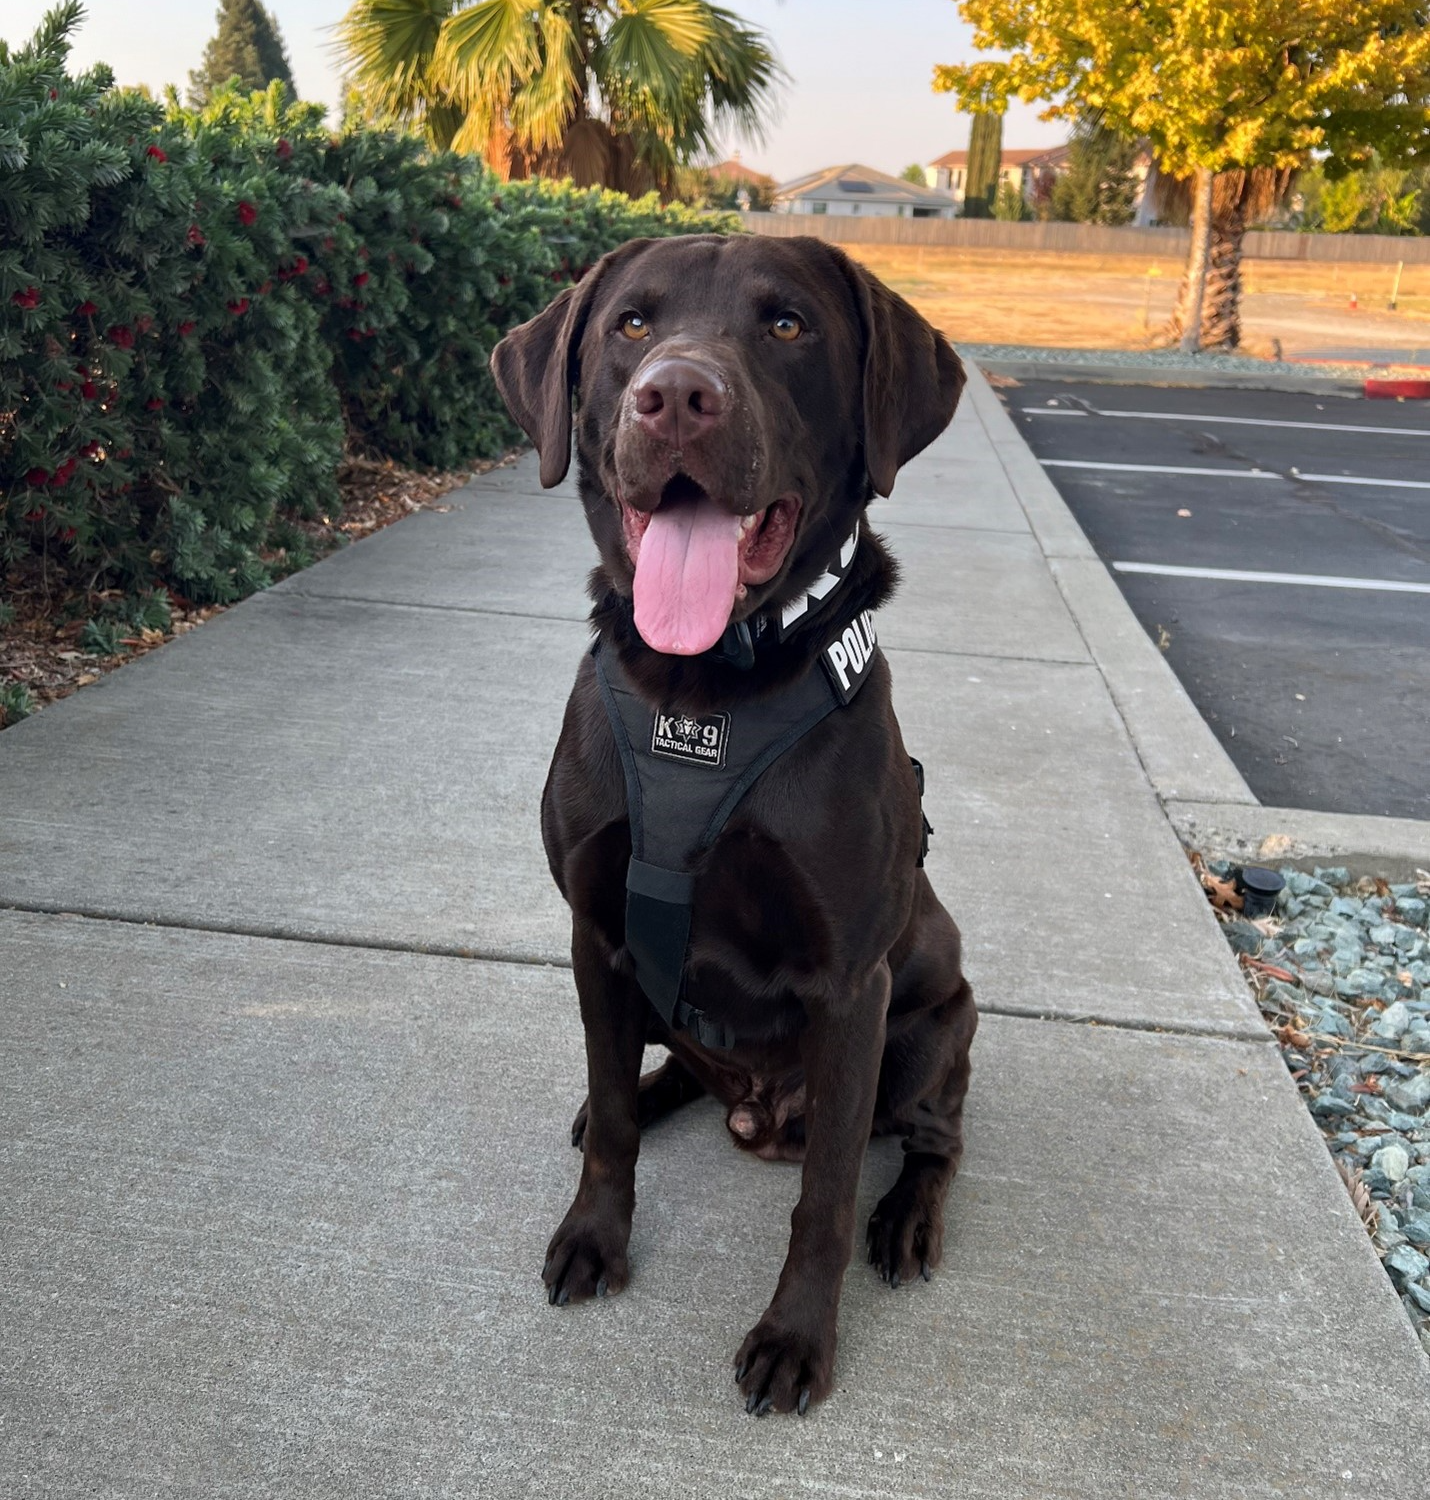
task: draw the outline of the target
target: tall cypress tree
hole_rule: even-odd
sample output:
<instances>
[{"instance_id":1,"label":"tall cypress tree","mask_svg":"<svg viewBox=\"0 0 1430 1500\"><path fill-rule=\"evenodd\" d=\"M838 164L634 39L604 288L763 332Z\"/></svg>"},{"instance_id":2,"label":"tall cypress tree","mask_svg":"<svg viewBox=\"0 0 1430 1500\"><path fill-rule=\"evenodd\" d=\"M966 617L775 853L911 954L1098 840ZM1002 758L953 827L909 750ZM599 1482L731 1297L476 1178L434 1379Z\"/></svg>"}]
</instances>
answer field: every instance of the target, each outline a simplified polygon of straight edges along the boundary
<instances>
[{"instance_id":1,"label":"tall cypress tree","mask_svg":"<svg viewBox=\"0 0 1430 1500\"><path fill-rule=\"evenodd\" d=\"M966 184L963 207L963 217L986 218L991 216L993 202L997 191L1001 161L1001 141L1003 117L1001 111L974 113L971 127Z\"/></svg>"},{"instance_id":2,"label":"tall cypress tree","mask_svg":"<svg viewBox=\"0 0 1430 1500\"><path fill-rule=\"evenodd\" d=\"M221 0L217 16L217 32L206 48L200 69L190 73L190 100L196 106L203 106L211 94L230 79L236 77L244 91L263 90L274 79L281 80L296 96L289 62L276 20L257 0Z\"/></svg>"}]
</instances>

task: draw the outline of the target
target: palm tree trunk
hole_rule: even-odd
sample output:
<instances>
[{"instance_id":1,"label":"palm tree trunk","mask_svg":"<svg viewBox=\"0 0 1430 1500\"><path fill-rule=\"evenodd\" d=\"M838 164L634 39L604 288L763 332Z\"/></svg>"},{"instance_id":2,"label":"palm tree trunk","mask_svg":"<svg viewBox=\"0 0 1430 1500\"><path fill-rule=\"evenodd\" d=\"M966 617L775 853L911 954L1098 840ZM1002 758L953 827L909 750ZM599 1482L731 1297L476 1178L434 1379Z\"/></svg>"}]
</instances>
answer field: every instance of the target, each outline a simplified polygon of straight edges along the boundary
<instances>
[{"instance_id":1,"label":"palm tree trunk","mask_svg":"<svg viewBox=\"0 0 1430 1500\"><path fill-rule=\"evenodd\" d=\"M1200 347L1211 238L1213 174L1209 168L1197 167L1192 207L1191 244L1187 268L1171 328L1182 352L1195 353Z\"/></svg>"},{"instance_id":2,"label":"palm tree trunk","mask_svg":"<svg viewBox=\"0 0 1430 1500\"><path fill-rule=\"evenodd\" d=\"M1241 257L1246 225L1245 214L1239 200L1229 205L1225 212L1213 214L1209 262L1201 321L1201 342L1203 348L1232 352L1240 345Z\"/></svg>"}]
</instances>

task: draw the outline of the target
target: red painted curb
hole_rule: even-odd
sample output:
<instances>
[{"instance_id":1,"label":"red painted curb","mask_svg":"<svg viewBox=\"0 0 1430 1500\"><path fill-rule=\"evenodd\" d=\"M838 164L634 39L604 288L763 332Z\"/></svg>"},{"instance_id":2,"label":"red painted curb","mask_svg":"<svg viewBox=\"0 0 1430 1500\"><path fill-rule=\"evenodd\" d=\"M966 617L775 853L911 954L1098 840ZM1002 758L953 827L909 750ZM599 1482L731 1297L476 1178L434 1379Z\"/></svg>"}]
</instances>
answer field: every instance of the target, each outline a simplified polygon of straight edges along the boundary
<instances>
[{"instance_id":1,"label":"red painted curb","mask_svg":"<svg viewBox=\"0 0 1430 1500\"><path fill-rule=\"evenodd\" d=\"M1406 379L1372 378L1365 381L1364 394L1367 398L1402 399L1430 399L1430 379Z\"/></svg>"}]
</instances>

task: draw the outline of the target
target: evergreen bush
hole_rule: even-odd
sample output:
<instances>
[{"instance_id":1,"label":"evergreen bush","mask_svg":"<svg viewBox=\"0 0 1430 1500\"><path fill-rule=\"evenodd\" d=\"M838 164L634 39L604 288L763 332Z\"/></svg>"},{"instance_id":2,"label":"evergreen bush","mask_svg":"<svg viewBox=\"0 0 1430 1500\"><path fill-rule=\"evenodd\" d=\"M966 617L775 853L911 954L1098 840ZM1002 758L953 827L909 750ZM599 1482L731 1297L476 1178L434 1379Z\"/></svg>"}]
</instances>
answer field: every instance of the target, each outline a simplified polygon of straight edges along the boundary
<instances>
[{"instance_id":1,"label":"evergreen bush","mask_svg":"<svg viewBox=\"0 0 1430 1500\"><path fill-rule=\"evenodd\" d=\"M269 582L275 567L265 553L293 520L336 504L335 470L345 442L413 465L458 467L517 440L486 369L492 345L606 252L632 236L733 229L739 221L551 182L498 183L474 158L430 154L416 140L366 129L331 137L317 106L294 103L280 83L250 97L223 90L199 112L116 88L105 66L71 77L64 63L81 6L73 0L50 14L29 46L12 54L0 42L0 568L40 548L83 587L171 588L194 602L229 601Z\"/></svg>"}]
</instances>

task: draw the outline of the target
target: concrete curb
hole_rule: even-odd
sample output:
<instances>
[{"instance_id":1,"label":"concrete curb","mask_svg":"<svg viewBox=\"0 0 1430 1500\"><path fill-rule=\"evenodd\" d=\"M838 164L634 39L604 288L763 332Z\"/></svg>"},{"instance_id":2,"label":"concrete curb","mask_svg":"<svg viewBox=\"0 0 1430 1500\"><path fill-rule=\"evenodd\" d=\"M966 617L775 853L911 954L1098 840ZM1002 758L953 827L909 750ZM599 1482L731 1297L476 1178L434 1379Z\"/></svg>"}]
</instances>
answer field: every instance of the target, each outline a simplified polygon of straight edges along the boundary
<instances>
[{"instance_id":1,"label":"concrete curb","mask_svg":"<svg viewBox=\"0 0 1430 1500\"><path fill-rule=\"evenodd\" d=\"M976 364L970 361L966 398L974 405L1069 610L1111 694L1151 783L1160 800L1256 805L1256 798L1123 598L1117 586Z\"/></svg>"},{"instance_id":2,"label":"concrete curb","mask_svg":"<svg viewBox=\"0 0 1430 1500\"><path fill-rule=\"evenodd\" d=\"M1416 870L1430 868L1430 821L1327 813L1264 806L1258 801L1159 651L1145 633L1113 579L983 375L984 365L997 370L999 361L966 359L969 375L966 397L978 412L1066 604L1107 685L1149 780L1182 843L1212 856L1243 860L1253 858L1306 867L1331 862L1348 867L1353 876L1371 875L1394 880L1412 879ZM1068 367L1067 378L1090 378L1087 366ZM1031 373L1044 377L1055 366L1028 365ZM1115 378L1133 379L1139 372L1122 367Z\"/></svg>"},{"instance_id":3,"label":"concrete curb","mask_svg":"<svg viewBox=\"0 0 1430 1500\"><path fill-rule=\"evenodd\" d=\"M1376 876L1393 881L1414 880L1417 870L1430 869L1430 821L1324 813L1266 806L1174 801L1163 807L1183 843L1213 857L1305 868L1332 863L1345 866L1353 876Z\"/></svg>"},{"instance_id":4,"label":"concrete curb","mask_svg":"<svg viewBox=\"0 0 1430 1500\"><path fill-rule=\"evenodd\" d=\"M1264 373L1155 366L1047 361L979 355L978 363L988 373L1024 380L1066 380L1103 384L1250 389L1347 396L1362 395L1366 377L1306 373L1269 363Z\"/></svg>"}]
</instances>

